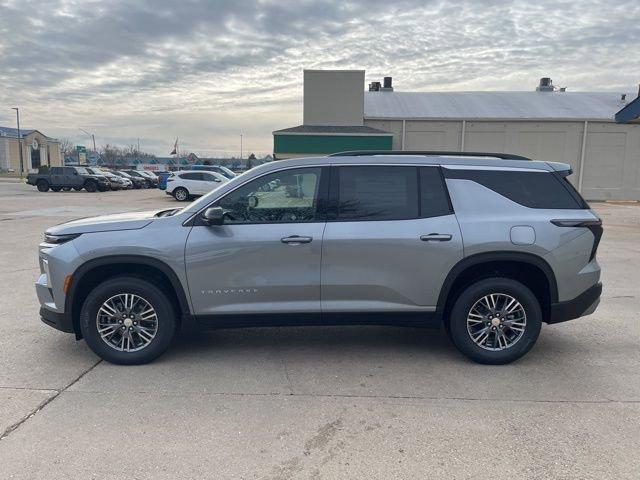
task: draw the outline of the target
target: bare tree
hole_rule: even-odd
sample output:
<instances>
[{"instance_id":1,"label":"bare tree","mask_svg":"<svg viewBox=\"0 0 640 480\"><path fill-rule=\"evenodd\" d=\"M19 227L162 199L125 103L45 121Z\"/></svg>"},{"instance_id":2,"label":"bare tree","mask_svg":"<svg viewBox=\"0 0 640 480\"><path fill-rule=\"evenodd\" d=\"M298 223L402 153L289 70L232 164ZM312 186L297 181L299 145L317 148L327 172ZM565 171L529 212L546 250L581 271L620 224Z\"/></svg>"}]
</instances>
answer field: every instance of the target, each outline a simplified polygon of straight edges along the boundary
<instances>
[{"instance_id":1,"label":"bare tree","mask_svg":"<svg viewBox=\"0 0 640 480\"><path fill-rule=\"evenodd\" d=\"M75 151L75 146L73 142L67 138L60 138L60 149L61 151L64 156L68 156L73 152Z\"/></svg>"}]
</instances>

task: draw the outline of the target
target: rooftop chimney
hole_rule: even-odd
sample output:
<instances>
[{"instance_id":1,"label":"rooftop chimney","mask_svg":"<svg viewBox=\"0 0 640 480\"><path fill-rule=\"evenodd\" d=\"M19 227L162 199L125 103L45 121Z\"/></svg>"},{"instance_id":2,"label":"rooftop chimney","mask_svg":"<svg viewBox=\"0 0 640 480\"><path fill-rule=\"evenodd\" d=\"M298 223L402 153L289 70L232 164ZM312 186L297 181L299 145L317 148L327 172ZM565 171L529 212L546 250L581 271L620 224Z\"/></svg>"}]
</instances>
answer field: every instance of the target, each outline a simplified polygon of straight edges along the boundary
<instances>
[{"instance_id":1,"label":"rooftop chimney","mask_svg":"<svg viewBox=\"0 0 640 480\"><path fill-rule=\"evenodd\" d=\"M389 77L384 77L383 82L383 86L382 91L393 91L392 81L392 77L388 76Z\"/></svg>"},{"instance_id":2,"label":"rooftop chimney","mask_svg":"<svg viewBox=\"0 0 640 480\"><path fill-rule=\"evenodd\" d=\"M536 91L543 92L554 92L554 88L551 77L544 77L540 79L540 81L538 87L536 87Z\"/></svg>"}]
</instances>

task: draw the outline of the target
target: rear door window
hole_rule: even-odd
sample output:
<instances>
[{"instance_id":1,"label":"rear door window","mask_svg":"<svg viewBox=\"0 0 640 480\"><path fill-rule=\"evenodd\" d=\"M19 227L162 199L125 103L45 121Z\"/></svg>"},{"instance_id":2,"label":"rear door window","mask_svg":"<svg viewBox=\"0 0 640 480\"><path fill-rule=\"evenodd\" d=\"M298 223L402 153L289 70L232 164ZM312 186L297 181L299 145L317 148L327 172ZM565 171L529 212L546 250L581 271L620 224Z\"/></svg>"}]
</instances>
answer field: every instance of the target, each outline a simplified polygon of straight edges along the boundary
<instances>
[{"instance_id":1,"label":"rear door window","mask_svg":"<svg viewBox=\"0 0 640 480\"><path fill-rule=\"evenodd\" d=\"M340 166L332 169L332 179L333 217L340 221L367 221L398 220L419 218L417 168L409 166Z\"/></svg>"},{"instance_id":2,"label":"rear door window","mask_svg":"<svg viewBox=\"0 0 640 480\"><path fill-rule=\"evenodd\" d=\"M181 178L185 180L202 180L202 174L198 172L191 172L189 173L184 173L180 175L180 179Z\"/></svg>"}]
</instances>

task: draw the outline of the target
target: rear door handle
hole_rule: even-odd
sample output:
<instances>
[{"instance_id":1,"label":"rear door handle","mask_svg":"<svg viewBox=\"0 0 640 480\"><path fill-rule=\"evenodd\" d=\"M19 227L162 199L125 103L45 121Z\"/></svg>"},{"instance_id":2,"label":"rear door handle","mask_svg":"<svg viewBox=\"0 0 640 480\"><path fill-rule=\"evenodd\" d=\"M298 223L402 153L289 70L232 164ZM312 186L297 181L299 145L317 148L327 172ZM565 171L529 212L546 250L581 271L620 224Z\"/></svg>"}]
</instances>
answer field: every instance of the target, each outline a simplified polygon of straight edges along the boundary
<instances>
[{"instance_id":1,"label":"rear door handle","mask_svg":"<svg viewBox=\"0 0 640 480\"><path fill-rule=\"evenodd\" d=\"M313 239L312 237L306 236L292 235L287 237L281 238L281 242L284 243L294 245L306 243L310 243Z\"/></svg>"},{"instance_id":2,"label":"rear door handle","mask_svg":"<svg viewBox=\"0 0 640 480\"><path fill-rule=\"evenodd\" d=\"M437 242L449 241L453 238L451 234L445 234L431 233L429 234L420 236L420 240L425 241L439 241Z\"/></svg>"}]
</instances>

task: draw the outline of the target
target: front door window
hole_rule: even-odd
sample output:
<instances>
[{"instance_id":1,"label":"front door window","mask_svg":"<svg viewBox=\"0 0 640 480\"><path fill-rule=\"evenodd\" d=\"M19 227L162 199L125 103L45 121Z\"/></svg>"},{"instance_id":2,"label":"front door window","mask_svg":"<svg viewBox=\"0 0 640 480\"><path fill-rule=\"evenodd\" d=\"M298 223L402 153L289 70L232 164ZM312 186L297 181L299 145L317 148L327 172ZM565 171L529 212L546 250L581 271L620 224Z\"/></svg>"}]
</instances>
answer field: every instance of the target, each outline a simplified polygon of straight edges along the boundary
<instances>
[{"instance_id":1,"label":"front door window","mask_svg":"<svg viewBox=\"0 0 640 480\"><path fill-rule=\"evenodd\" d=\"M221 206L225 213L225 224L286 223L301 223L318 221L317 210L318 190L320 182L321 167L306 168L285 170L263 176L233 191L217 202L217 206Z\"/></svg>"}]
</instances>

